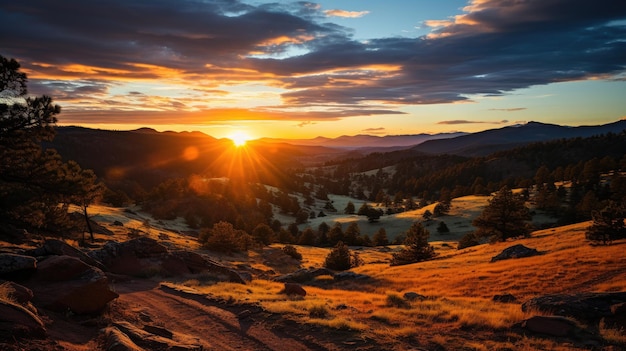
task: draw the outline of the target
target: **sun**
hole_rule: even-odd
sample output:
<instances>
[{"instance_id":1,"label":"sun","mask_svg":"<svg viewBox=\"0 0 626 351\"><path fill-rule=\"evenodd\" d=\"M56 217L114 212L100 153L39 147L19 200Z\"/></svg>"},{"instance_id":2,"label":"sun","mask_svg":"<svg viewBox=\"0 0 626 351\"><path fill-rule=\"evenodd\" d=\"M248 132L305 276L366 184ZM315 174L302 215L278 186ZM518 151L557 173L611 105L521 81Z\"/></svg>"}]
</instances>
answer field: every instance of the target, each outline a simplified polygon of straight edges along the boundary
<instances>
[{"instance_id":1,"label":"sun","mask_svg":"<svg viewBox=\"0 0 626 351\"><path fill-rule=\"evenodd\" d=\"M233 143L236 147L240 147L245 146L247 141L250 140L250 136L246 133L242 131L236 131L228 136L228 137Z\"/></svg>"}]
</instances>

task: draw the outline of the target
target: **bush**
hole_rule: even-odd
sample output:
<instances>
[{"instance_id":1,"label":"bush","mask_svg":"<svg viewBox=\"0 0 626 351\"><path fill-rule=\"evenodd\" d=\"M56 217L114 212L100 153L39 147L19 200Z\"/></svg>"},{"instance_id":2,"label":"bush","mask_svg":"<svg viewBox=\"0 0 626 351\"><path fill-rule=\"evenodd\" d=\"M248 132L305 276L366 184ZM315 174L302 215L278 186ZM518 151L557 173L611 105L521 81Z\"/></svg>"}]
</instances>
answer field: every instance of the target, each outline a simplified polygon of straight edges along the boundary
<instances>
[{"instance_id":1,"label":"bush","mask_svg":"<svg viewBox=\"0 0 626 351\"><path fill-rule=\"evenodd\" d=\"M324 318L328 317L329 313L328 309L323 305L318 305L310 308L309 309L309 316L312 318Z\"/></svg>"},{"instance_id":2,"label":"bush","mask_svg":"<svg viewBox=\"0 0 626 351\"><path fill-rule=\"evenodd\" d=\"M302 260L302 256L293 245L287 245L283 247L282 250L285 254L297 260Z\"/></svg>"},{"instance_id":3,"label":"bush","mask_svg":"<svg viewBox=\"0 0 626 351\"><path fill-rule=\"evenodd\" d=\"M221 252L234 252L247 251L252 242L252 237L242 230L236 230L231 223L222 221L213 225L212 229L205 230L200 233L199 240L206 249Z\"/></svg>"},{"instance_id":4,"label":"bush","mask_svg":"<svg viewBox=\"0 0 626 351\"><path fill-rule=\"evenodd\" d=\"M361 265L362 261L356 253L352 254L346 245L340 240L337 244L326 257L324 267L334 270L338 270L342 271Z\"/></svg>"},{"instance_id":5,"label":"bush","mask_svg":"<svg viewBox=\"0 0 626 351\"><path fill-rule=\"evenodd\" d=\"M386 304L388 307L405 308L409 308L410 304L402 297L396 294L391 293L393 294L388 294L386 300Z\"/></svg>"},{"instance_id":6,"label":"bush","mask_svg":"<svg viewBox=\"0 0 626 351\"><path fill-rule=\"evenodd\" d=\"M445 222L441 221L438 226L437 228L437 232L440 233L449 233L450 231L448 227Z\"/></svg>"},{"instance_id":7,"label":"bush","mask_svg":"<svg viewBox=\"0 0 626 351\"><path fill-rule=\"evenodd\" d=\"M473 232L465 234L459 241L457 249L462 249L478 245L480 244L478 241L476 236L474 232Z\"/></svg>"},{"instance_id":8,"label":"bush","mask_svg":"<svg viewBox=\"0 0 626 351\"><path fill-rule=\"evenodd\" d=\"M428 243L429 233L419 222L415 222L406 233L406 238L404 242L405 247L400 252L394 253L391 263L392 266L402 265L425 261L434 258L436 255L432 246Z\"/></svg>"}]
</instances>

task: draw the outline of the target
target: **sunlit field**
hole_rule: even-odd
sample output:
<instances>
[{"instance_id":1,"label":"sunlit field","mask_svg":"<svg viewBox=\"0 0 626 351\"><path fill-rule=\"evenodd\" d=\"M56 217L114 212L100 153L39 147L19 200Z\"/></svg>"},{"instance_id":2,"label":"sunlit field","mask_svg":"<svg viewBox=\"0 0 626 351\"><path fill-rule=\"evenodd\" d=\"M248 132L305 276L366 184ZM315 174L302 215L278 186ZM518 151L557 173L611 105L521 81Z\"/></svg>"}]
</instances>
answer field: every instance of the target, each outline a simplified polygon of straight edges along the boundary
<instances>
[{"instance_id":1,"label":"sunlit field","mask_svg":"<svg viewBox=\"0 0 626 351\"><path fill-rule=\"evenodd\" d=\"M610 246L592 246L585 243L584 232L589 223L581 223L565 227L534 232L531 238L510 242L482 245L462 250L437 245L440 257L432 261L391 268L387 263L375 263L391 256L372 247L358 251L367 264L353 269L356 273L368 275L369 280L335 282L328 277L320 277L304 286L307 292L306 297L287 297L280 292L284 284L265 280L254 280L246 285L230 283L215 283L201 277L174 282L211 296L247 303L259 303L268 311L281 314L302 323L319 324L343 330L349 330L393 345L395 339L417 340L421 343L441 345L447 349L466 348L481 350L507 349L528 350L544 349L557 350L577 349L545 340L521 336L510 331L512 325L535 314L521 312L521 303L532 297L552 293L625 291L626 287L626 256L622 255L626 241L617 242ZM501 261L490 263L490 259L505 248L517 243L538 249L543 255L527 258ZM297 246L298 251L303 254L304 266L321 267L328 249ZM492 301L493 295L510 293L518 299L517 303L496 303ZM421 301L407 301L402 297L405 292L415 292L426 297ZM605 334L619 338L619 332L606 329ZM468 333L475 335L468 339Z\"/></svg>"}]
</instances>

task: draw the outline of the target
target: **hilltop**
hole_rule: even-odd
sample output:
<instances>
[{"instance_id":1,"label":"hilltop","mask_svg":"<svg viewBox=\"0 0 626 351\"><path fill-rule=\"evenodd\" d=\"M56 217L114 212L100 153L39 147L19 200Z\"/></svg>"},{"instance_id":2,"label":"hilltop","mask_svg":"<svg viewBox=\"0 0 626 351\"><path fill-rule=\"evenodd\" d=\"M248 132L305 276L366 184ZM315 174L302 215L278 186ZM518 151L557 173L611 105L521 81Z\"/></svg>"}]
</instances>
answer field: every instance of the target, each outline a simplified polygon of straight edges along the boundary
<instances>
[{"instance_id":1,"label":"hilltop","mask_svg":"<svg viewBox=\"0 0 626 351\"><path fill-rule=\"evenodd\" d=\"M433 241L438 256L435 260L391 268L388 263L397 246L374 248L354 247L365 264L351 270L353 276L340 279L323 276L301 283L306 292L306 297L290 297L280 293L284 285L273 279L300 269L322 268L324 258L331 249L295 246L303 257L301 262L285 257L277 244L251 250L245 254L225 255L200 248L193 236L185 234L186 226L180 221L158 221L139 211L96 206L93 219L102 228L91 251L111 240L121 242L139 236L156 240L170 250L189 250L205 256L249 278L245 284L226 282L210 271L191 274L173 275L158 272L129 276L110 274L112 288L120 295L103 316L91 322L81 317L40 310L51 322L45 323L50 337L44 341L23 341L20 349L51 348L69 350L95 349L104 342L97 330L112 324L132 334L132 327L154 326L174 334L174 342L201 345L206 349L234 350L239 348L282 350L287 345L304 350L405 350L418 348L432 350L506 350L586 350L601 343L596 337L549 336L520 331L514 325L535 315L545 315L545 312L522 311L522 304L534 298L549 294L626 291L626 258L622 253L626 241L618 241L609 246L592 246L583 238L588 222L533 232L530 238L457 250L452 242ZM514 243L537 249L542 255L492 263L491 258ZM598 334L610 343L626 343L617 331L600 327ZM506 303L494 302L493 297L508 294L515 299ZM403 300L407 292L419 297L415 300ZM3 251L11 249L5 243ZM29 245L38 245L36 240Z\"/></svg>"}]
</instances>

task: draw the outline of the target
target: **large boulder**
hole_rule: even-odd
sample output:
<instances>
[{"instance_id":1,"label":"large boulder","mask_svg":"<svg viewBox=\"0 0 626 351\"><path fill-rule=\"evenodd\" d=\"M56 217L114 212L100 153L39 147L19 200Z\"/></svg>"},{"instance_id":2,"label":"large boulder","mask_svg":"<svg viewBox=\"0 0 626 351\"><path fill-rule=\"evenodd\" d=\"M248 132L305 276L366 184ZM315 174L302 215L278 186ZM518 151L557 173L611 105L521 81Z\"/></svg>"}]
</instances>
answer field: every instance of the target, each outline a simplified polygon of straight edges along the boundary
<instances>
[{"instance_id":1,"label":"large boulder","mask_svg":"<svg viewBox=\"0 0 626 351\"><path fill-rule=\"evenodd\" d=\"M516 258L521 258L535 256L540 255L540 252L535 249L532 249L520 244L515 245L505 249L499 254L491 258L491 262L495 262L501 260L511 259Z\"/></svg>"},{"instance_id":2,"label":"large boulder","mask_svg":"<svg viewBox=\"0 0 626 351\"><path fill-rule=\"evenodd\" d=\"M296 283L284 283L284 288L280 292L281 294L292 295L296 295L304 297L307 294L304 288L300 285Z\"/></svg>"},{"instance_id":3,"label":"large boulder","mask_svg":"<svg viewBox=\"0 0 626 351\"><path fill-rule=\"evenodd\" d=\"M80 250L58 239L47 239L41 247L25 252L28 254L36 257L53 255L64 256L69 256L77 258L89 265L105 270L105 267L99 262Z\"/></svg>"},{"instance_id":4,"label":"large boulder","mask_svg":"<svg viewBox=\"0 0 626 351\"><path fill-rule=\"evenodd\" d=\"M557 294L540 296L529 300L522 304L522 310L526 312L539 311L559 316L571 317L590 326L597 326L600 320L605 317L611 317L615 315L611 310L611 306L626 302L626 292L604 292L602 293L583 293L570 295L566 294Z\"/></svg>"},{"instance_id":5,"label":"large boulder","mask_svg":"<svg viewBox=\"0 0 626 351\"><path fill-rule=\"evenodd\" d=\"M35 338L39 339L46 337L46 330L44 325L40 318L36 314L21 306L5 300L0 300L0 340L14 340L15 337L28 339Z\"/></svg>"},{"instance_id":6,"label":"large boulder","mask_svg":"<svg viewBox=\"0 0 626 351\"><path fill-rule=\"evenodd\" d=\"M35 257L28 256L10 253L0 253L0 276L8 276L19 275L25 273L29 273L35 270L37 266Z\"/></svg>"},{"instance_id":7,"label":"large boulder","mask_svg":"<svg viewBox=\"0 0 626 351\"><path fill-rule=\"evenodd\" d=\"M522 328L532 332L552 336L563 337L575 334L580 329L576 324L576 323L564 317L554 316L534 316L521 323Z\"/></svg>"},{"instance_id":8,"label":"large boulder","mask_svg":"<svg viewBox=\"0 0 626 351\"><path fill-rule=\"evenodd\" d=\"M100 312L110 301L120 296L110 289L108 279L102 270L88 265L77 258L68 256L49 256L39 263L37 271L29 280L24 281L24 285L31 289L34 293L33 304L56 311L70 311L77 314L88 314Z\"/></svg>"},{"instance_id":9,"label":"large boulder","mask_svg":"<svg viewBox=\"0 0 626 351\"><path fill-rule=\"evenodd\" d=\"M153 239L145 237L140 237L124 242L109 242L100 249L91 251L89 255L104 265L112 273L136 276L147 276L159 274L168 273L163 271L163 262L169 255L167 248ZM175 274L180 272L171 272Z\"/></svg>"}]
</instances>

